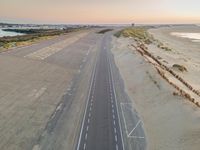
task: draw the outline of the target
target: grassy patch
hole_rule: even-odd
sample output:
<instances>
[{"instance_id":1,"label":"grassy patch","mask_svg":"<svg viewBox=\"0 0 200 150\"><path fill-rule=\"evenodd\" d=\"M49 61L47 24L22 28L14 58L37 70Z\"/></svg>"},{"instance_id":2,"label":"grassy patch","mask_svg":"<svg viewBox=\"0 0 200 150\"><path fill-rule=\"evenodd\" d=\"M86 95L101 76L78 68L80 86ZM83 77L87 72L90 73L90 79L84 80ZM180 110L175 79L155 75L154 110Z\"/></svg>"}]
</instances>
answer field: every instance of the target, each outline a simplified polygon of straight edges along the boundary
<instances>
[{"instance_id":1,"label":"grassy patch","mask_svg":"<svg viewBox=\"0 0 200 150\"><path fill-rule=\"evenodd\" d=\"M114 30L112 29L104 29L96 33L103 34L107 32Z\"/></svg>"},{"instance_id":2,"label":"grassy patch","mask_svg":"<svg viewBox=\"0 0 200 150\"><path fill-rule=\"evenodd\" d=\"M162 49L166 51L172 51L172 49L166 46L164 46L164 44L160 42L159 43L158 45L157 43L157 47Z\"/></svg>"},{"instance_id":3,"label":"grassy patch","mask_svg":"<svg viewBox=\"0 0 200 150\"><path fill-rule=\"evenodd\" d=\"M134 40L139 40L146 44L151 44L153 41L153 37L147 32L146 28L138 27L134 27L130 28L127 28L120 31L114 34L117 37L123 36L124 37L130 37L136 39Z\"/></svg>"},{"instance_id":4,"label":"grassy patch","mask_svg":"<svg viewBox=\"0 0 200 150\"><path fill-rule=\"evenodd\" d=\"M177 69L182 72L187 71L187 68L185 66L177 64L174 64L172 67Z\"/></svg>"}]
</instances>

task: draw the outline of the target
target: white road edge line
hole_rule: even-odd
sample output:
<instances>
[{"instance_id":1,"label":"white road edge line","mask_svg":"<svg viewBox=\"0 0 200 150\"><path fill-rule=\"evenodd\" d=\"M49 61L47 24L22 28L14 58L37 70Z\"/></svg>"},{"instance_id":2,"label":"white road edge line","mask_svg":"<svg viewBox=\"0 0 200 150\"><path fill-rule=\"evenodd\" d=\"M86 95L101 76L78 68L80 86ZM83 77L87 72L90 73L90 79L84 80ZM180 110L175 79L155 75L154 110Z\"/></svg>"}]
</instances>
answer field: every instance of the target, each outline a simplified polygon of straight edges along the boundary
<instances>
[{"instance_id":1,"label":"white road edge line","mask_svg":"<svg viewBox=\"0 0 200 150\"><path fill-rule=\"evenodd\" d=\"M135 136L129 136L129 138L140 139L145 139L145 137Z\"/></svg>"},{"instance_id":2,"label":"white road edge line","mask_svg":"<svg viewBox=\"0 0 200 150\"><path fill-rule=\"evenodd\" d=\"M115 89L113 84L114 84L112 73L111 63L110 62L110 58L107 60L109 61L110 71L110 77L112 82L112 86L114 94L115 100L117 111L118 120L119 124L121 137L122 143L122 150L124 150L124 144L122 132L121 125L121 121L120 120L118 107L117 102L116 94ZM117 148L118 150L118 145Z\"/></svg>"},{"instance_id":3,"label":"white road edge line","mask_svg":"<svg viewBox=\"0 0 200 150\"><path fill-rule=\"evenodd\" d=\"M127 123L126 125L124 113L123 111L122 104L121 102L121 107L123 119L124 120L125 128L127 136L128 136Z\"/></svg>"},{"instance_id":4,"label":"white road edge line","mask_svg":"<svg viewBox=\"0 0 200 150\"><path fill-rule=\"evenodd\" d=\"M90 85L90 87L87 99L87 103L85 109L84 116L82 122L81 129L78 142L77 149L78 150L80 149L81 138L83 133L83 129L86 116L88 105L90 99L91 91L94 80L95 75L96 73L97 61L96 59L96 63L93 69L92 77Z\"/></svg>"}]
</instances>

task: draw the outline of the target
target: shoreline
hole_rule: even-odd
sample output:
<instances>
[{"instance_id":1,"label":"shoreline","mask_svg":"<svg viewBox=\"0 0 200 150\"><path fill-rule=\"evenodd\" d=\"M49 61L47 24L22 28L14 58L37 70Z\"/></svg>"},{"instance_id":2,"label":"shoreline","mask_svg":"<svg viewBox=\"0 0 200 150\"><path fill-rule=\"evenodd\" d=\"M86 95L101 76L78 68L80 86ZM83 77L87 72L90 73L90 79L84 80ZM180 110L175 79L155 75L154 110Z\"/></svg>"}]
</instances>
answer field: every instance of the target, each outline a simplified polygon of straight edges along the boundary
<instances>
[{"instance_id":1,"label":"shoreline","mask_svg":"<svg viewBox=\"0 0 200 150\"><path fill-rule=\"evenodd\" d=\"M187 149L195 150L199 148L200 146L199 142L200 136L196 131L200 130L199 126L200 109L195 105L194 105L183 97L179 95L174 95L174 93L177 89L169 84L159 73L152 63L155 63L152 58L143 56L144 52L137 50L137 47L132 47L131 45L137 45L133 38L122 38L124 37L116 38L114 36L113 41L116 45L112 50L113 54L114 54L116 63L119 69L124 81L126 90L129 96L132 100L132 105L134 105L140 116L144 124L145 132L147 137L148 145L148 150L167 150L171 149L178 150L189 150ZM158 48L156 44L155 46L147 45L148 51L154 55L157 59L158 54L162 54L162 58L160 61L172 69L171 64L165 62L163 56L166 55L166 58L170 57L169 53L172 53L172 57L176 51L172 48L168 51L164 49ZM186 75L190 73L190 69L187 65L188 72L181 72L178 70L172 70L181 76L182 74ZM168 47L170 43L166 43L165 40L161 41ZM160 30L159 28L154 30ZM158 67L156 63L156 67Z\"/></svg>"}]
</instances>

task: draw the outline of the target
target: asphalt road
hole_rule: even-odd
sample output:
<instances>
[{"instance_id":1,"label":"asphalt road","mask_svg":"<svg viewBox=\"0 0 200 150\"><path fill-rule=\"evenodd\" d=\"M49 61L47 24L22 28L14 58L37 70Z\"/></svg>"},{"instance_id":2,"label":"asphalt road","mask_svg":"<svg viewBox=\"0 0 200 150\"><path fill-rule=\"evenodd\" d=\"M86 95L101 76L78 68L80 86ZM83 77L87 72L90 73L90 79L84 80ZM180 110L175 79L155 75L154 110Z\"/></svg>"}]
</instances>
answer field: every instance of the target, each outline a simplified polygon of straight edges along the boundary
<instances>
[{"instance_id":1,"label":"asphalt road","mask_svg":"<svg viewBox=\"0 0 200 150\"><path fill-rule=\"evenodd\" d=\"M63 150L127 150L131 149L138 150L145 150L146 146L142 124L136 112L132 107L124 89L123 82L116 66L111 52L112 40L111 38L113 33L109 32L105 34L97 34L95 30L88 30L72 33L25 47L14 49L0 54L0 72L1 76L0 81L0 145L1 150Z\"/></svg>"},{"instance_id":2,"label":"asphalt road","mask_svg":"<svg viewBox=\"0 0 200 150\"><path fill-rule=\"evenodd\" d=\"M104 37L101 44L100 51L93 74L89 95L85 112L81 129L80 133L79 142L78 140L77 150L124 150L124 145L122 135L121 127L118 116L119 116L118 111L116 100L115 90L113 84L113 80L109 55L108 54L108 50L105 43L106 37Z\"/></svg>"}]
</instances>

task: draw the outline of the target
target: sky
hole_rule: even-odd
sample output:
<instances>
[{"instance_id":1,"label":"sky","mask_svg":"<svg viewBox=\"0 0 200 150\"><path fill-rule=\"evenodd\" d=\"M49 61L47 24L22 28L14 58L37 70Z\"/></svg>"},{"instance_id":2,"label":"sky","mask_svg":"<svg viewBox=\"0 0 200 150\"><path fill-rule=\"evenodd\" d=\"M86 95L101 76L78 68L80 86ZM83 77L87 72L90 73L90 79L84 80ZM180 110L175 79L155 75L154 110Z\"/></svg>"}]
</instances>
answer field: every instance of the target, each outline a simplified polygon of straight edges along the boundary
<instances>
[{"instance_id":1,"label":"sky","mask_svg":"<svg viewBox=\"0 0 200 150\"><path fill-rule=\"evenodd\" d=\"M200 23L200 0L0 0L0 22L21 23L41 23L64 24L128 24L133 22L140 24L157 24L174 23L172 24L181 23Z\"/></svg>"}]
</instances>

